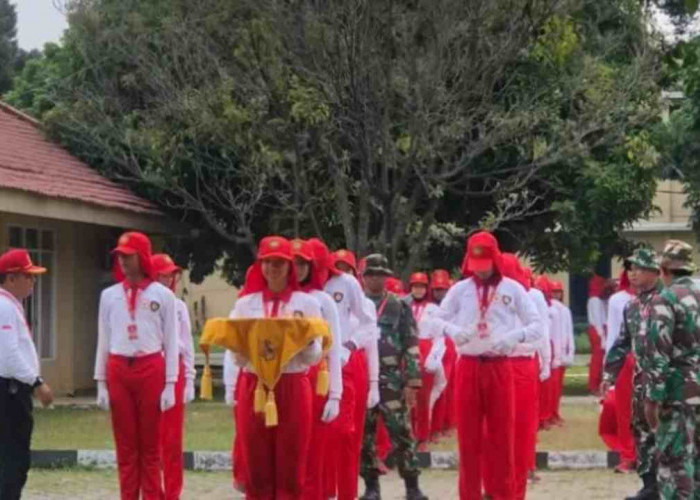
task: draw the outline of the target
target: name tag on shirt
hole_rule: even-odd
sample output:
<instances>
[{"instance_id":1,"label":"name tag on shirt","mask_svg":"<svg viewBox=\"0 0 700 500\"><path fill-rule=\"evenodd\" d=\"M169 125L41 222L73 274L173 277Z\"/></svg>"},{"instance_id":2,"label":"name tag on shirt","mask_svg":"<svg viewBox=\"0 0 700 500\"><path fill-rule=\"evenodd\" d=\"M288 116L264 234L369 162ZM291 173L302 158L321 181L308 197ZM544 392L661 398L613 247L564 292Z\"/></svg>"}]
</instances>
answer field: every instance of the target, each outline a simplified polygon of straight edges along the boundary
<instances>
[{"instance_id":1,"label":"name tag on shirt","mask_svg":"<svg viewBox=\"0 0 700 500\"><path fill-rule=\"evenodd\" d=\"M127 326L127 335L129 340L134 341L138 339L138 331L137 324L133 323L132 323Z\"/></svg>"}]
</instances>

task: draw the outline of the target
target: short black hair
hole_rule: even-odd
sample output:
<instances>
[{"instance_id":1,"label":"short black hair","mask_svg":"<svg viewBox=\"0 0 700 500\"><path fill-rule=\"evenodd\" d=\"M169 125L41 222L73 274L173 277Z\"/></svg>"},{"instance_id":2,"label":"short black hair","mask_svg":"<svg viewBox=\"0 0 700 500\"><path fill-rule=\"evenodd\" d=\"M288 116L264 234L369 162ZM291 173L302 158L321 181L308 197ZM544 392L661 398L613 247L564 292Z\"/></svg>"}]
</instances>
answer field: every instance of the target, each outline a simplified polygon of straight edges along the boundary
<instances>
[{"instance_id":1,"label":"short black hair","mask_svg":"<svg viewBox=\"0 0 700 500\"><path fill-rule=\"evenodd\" d=\"M0 273L0 285L4 284L7 279L8 274L4 273Z\"/></svg>"}]
</instances>

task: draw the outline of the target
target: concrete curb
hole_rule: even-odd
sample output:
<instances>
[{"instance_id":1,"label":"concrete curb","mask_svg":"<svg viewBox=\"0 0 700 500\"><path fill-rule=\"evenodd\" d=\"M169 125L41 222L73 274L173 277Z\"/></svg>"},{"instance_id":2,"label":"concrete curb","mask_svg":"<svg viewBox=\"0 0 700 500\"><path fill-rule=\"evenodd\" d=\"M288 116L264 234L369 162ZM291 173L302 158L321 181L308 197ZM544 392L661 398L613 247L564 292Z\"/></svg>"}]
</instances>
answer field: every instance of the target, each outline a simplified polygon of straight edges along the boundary
<instances>
[{"instance_id":1,"label":"concrete curb","mask_svg":"<svg viewBox=\"0 0 700 500\"><path fill-rule=\"evenodd\" d=\"M116 469L116 458L114 450L33 450L32 455L32 467L40 468L82 467L100 469ZM537 452L536 461L538 470L547 469L555 470L578 469L607 469L615 467L620 461L617 452L583 451L567 451L563 452ZM186 470L203 471L226 471L232 468L231 452L195 451L184 453L184 465ZM418 454L420 466L425 469L440 470L455 470L458 466L458 457L456 452L431 452Z\"/></svg>"}]
</instances>

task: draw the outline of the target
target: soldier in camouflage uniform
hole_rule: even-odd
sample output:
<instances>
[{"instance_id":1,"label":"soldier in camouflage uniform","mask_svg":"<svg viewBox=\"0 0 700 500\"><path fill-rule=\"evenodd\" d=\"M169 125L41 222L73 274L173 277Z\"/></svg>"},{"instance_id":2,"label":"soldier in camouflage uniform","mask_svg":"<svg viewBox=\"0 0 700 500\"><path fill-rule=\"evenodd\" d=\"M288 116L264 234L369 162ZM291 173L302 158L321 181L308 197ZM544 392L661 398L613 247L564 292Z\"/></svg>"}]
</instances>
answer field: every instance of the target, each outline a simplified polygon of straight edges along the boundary
<instances>
[{"instance_id":1,"label":"soldier in camouflage uniform","mask_svg":"<svg viewBox=\"0 0 700 500\"><path fill-rule=\"evenodd\" d=\"M651 428L656 430L656 444L658 456L658 480L661 499L679 499L700 498L700 461L697 456L700 449L700 427L696 424L700 406L700 291L690 278L695 269L692 256L693 248L685 242L670 239L665 246L661 262L662 278L666 287L661 293L652 299L649 310L648 330L643 338L646 346L639 360L642 370L648 374L645 387L645 416Z\"/></svg>"},{"instance_id":2,"label":"soldier in camouflage uniform","mask_svg":"<svg viewBox=\"0 0 700 500\"><path fill-rule=\"evenodd\" d=\"M614 385L629 353L633 353L636 359L643 355L645 345L640 336L644 328L645 317L650 303L660 292L662 285L659 279L660 267L657 256L653 249L639 248L627 261L630 267L629 275L630 281L637 294L625 307L619 336L608 353L605 360L603 386L600 393L605 394L608 388ZM636 496L630 497L626 500L658 499L658 489L656 480L655 437L644 416L644 398L645 374L638 363L635 363L633 380L632 427L637 454L637 473L643 481L644 486Z\"/></svg>"},{"instance_id":3,"label":"soldier in camouflage uniform","mask_svg":"<svg viewBox=\"0 0 700 500\"><path fill-rule=\"evenodd\" d=\"M361 474L366 484L365 500L380 500L378 463L375 442L377 419L381 416L389 433L393 450L393 458L406 485L406 499L411 500L428 500L418 487L419 470L416 452L416 443L411 434L409 410L415 403L416 392L421 386L417 329L410 309L407 304L385 290L385 279L393 274L388 268L387 258L379 254L367 256L365 269L363 274L368 297L375 303L380 331L379 348L380 369L379 374L380 404L367 412L361 460Z\"/></svg>"}]
</instances>

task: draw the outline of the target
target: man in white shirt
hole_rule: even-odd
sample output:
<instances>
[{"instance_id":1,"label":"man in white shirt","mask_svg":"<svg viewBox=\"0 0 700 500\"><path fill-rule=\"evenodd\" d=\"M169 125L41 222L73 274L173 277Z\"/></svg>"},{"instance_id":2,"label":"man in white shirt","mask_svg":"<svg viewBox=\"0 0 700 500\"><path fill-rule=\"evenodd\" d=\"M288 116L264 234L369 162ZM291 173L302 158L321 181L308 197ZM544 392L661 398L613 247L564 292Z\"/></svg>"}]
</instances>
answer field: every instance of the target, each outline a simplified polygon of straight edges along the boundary
<instances>
[{"instance_id":1,"label":"man in white shirt","mask_svg":"<svg viewBox=\"0 0 700 500\"><path fill-rule=\"evenodd\" d=\"M161 458L161 413L172 408L176 403L175 388L178 377L179 346L176 299L173 292L155 280L151 259L151 242L144 234L128 231L121 236L113 253L116 257L114 272L117 283L101 293L98 317L98 337L94 377L98 386L97 405L106 410L110 410L118 464L120 490L122 498L162 498L164 494L162 483Z\"/></svg>"},{"instance_id":2,"label":"man in white shirt","mask_svg":"<svg viewBox=\"0 0 700 500\"><path fill-rule=\"evenodd\" d=\"M38 276L45 273L47 269L33 265L27 251L23 249L13 249L0 256L0 500L19 500L30 468L30 442L33 429L32 394L46 407L53 402L52 391L41 377L38 357L22 304L31 294Z\"/></svg>"},{"instance_id":3,"label":"man in white shirt","mask_svg":"<svg viewBox=\"0 0 700 500\"><path fill-rule=\"evenodd\" d=\"M514 418L513 370L509 357L519 343L536 343L542 336L541 320L536 308L521 285L513 280L502 276L500 269L500 252L497 240L491 233L479 232L470 237L463 265L463 274L470 277L454 285L441 304L441 317L460 327L461 331L453 337L459 353L457 391L458 432L460 459L460 498L464 500L481 499L482 475L481 464L482 450L486 447L493 450L494 469L491 473L495 489L490 493L498 498L514 498ZM484 444L484 424L487 430Z\"/></svg>"},{"instance_id":4,"label":"man in white shirt","mask_svg":"<svg viewBox=\"0 0 700 500\"><path fill-rule=\"evenodd\" d=\"M178 380L175 386L175 406L163 414L161 435L165 500L179 500L183 487L183 431L185 416L185 404L189 403L195 399L195 387L194 382L196 375L194 363L194 349L189 312L186 304L180 299L176 297L179 356ZM178 278L182 271L167 254L157 254L152 257L153 268L158 281L174 293L176 289Z\"/></svg>"}]
</instances>

